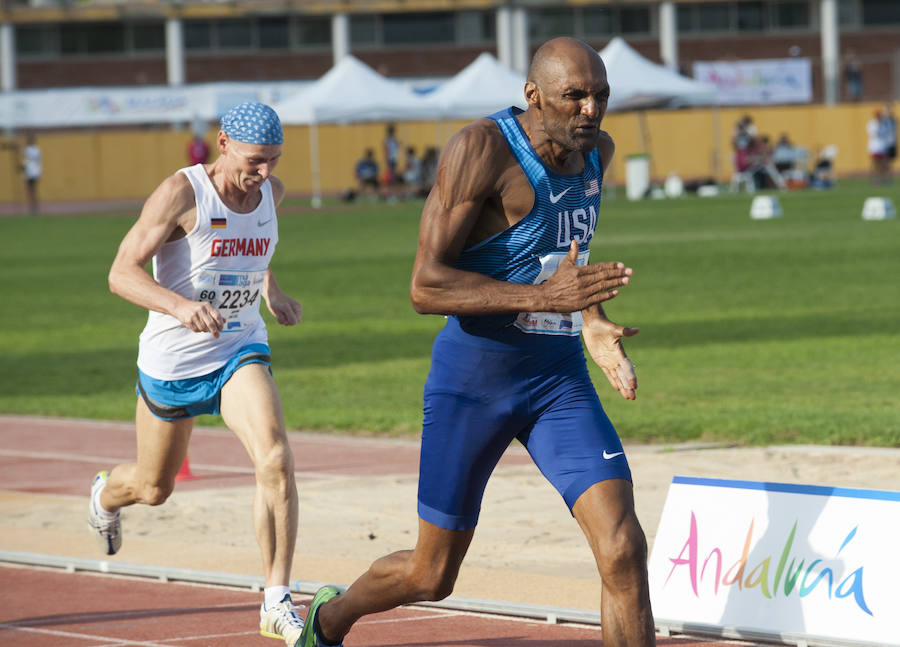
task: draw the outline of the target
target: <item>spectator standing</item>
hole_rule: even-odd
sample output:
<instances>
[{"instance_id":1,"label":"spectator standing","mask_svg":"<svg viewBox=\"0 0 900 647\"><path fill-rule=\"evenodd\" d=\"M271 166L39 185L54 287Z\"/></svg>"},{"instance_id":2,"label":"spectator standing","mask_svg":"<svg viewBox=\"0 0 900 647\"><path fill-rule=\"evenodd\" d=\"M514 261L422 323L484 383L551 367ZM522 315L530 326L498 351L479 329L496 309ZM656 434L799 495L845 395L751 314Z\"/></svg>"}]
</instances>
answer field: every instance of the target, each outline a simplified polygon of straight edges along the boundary
<instances>
[{"instance_id":1,"label":"spectator standing","mask_svg":"<svg viewBox=\"0 0 900 647\"><path fill-rule=\"evenodd\" d=\"M844 71L845 88L847 97L850 101L857 102L862 99L863 91L863 74L861 65L855 53L851 50L848 55Z\"/></svg>"},{"instance_id":2,"label":"spectator standing","mask_svg":"<svg viewBox=\"0 0 900 647\"><path fill-rule=\"evenodd\" d=\"M886 164L887 165L886 172L890 182L892 171L892 166L897 156L897 139L898 135L897 126L897 120L893 113L892 105L889 101L885 106L882 126L885 142L887 144L886 155L887 159Z\"/></svg>"},{"instance_id":3,"label":"spectator standing","mask_svg":"<svg viewBox=\"0 0 900 647\"><path fill-rule=\"evenodd\" d=\"M406 191L406 197L424 197L422 178L422 161L416 154L415 148L411 146L406 148L406 164L403 175L403 180Z\"/></svg>"},{"instance_id":4,"label":"spectator standing","mask_svg":"<svg viewBox=\"0 0 900 647\"><path fill-rule=\"evenodd\" d=\"M207 164L210 153L210 147L200 134L194 134L187 147L187 152L190 165L203 164Z\"/></svg>"},{"instance_id":5,"label":"spectator standing","mask_svg":"<svg viewBox=\"0 0 900 647\"><path fill-rule=\"evenodd\" d=\"M395 184L399 179L397 170L399 153L399 144L395 135L395 124L388 124L386 128L386 135L383 143L385 166L384 183L387 185Z\"/></svg>"},{"instance_id":6,"label":"spectator standing","mask_svg":"<svg viewBox=\"0 0 900 647\"><path fill-rule=\"evenodd\" d=\"M36 137L32 134L29 134L26 139L26 144L23 150L22 165L25 181L25 187L28 206L28 210L31 215L37 215L39 211L38 184L42 175L42 152L36 141Z\"/></svg>"},{"instance_id":7,"label":"spectator standing","mask_svg":"<svg viewBox=\"0 0 900 647\"><path fill-rule=\"evenodd\" d=\"M867 123L868 151L871 161L871 181L873 185L880 185L890 183L890 162L888 155L890 143L888 139L889 134L884 111L876 110L872 119Z\"/></svg>"}]
</instances>

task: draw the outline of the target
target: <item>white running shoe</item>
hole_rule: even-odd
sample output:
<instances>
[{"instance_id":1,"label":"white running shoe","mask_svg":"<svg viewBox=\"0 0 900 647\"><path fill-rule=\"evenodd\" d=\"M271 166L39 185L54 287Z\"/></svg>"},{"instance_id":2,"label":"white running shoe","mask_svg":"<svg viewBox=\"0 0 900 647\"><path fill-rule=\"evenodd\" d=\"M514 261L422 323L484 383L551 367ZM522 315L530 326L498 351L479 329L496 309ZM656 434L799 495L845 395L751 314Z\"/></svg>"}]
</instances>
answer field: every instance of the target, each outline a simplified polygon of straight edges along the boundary
<instances>
[{"instance_id":1,"label":"white running shoe","mask_svg":"<svg viewBox=\"0 0 900 647\"><path fill-rule=\"evenodd\" d=\"M283 639L288 647L298 647L304 624L292 602L290 595L286 595L279 603L266 610L263 604L260 610L260 634L266 637Z\"/></svg>"},{"instance_id":2,"label":"white running shoe","mask_svg":"<svg viewBox=\"0 0 900 647\"><path fill-rule=\"evenodd\" d=\"M118 552L122 544L120 513L118 510L112 519L107 519L96 510L94 503L97 491L104 487L109 476L108 471L101 471L94 478L91 489L91 496L89 504L89 525L101 549L108 555L112 555Z\"/></svg>"}]
</instances>

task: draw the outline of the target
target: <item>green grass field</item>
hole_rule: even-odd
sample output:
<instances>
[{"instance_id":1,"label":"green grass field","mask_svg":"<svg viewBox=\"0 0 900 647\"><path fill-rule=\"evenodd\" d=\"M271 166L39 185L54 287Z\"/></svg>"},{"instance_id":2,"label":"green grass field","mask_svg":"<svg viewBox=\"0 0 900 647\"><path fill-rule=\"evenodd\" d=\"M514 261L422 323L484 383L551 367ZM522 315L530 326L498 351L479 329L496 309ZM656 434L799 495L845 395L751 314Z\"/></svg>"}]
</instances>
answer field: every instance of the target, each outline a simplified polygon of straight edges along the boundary
<instances>
[{"instance_id":1,"label":"green grass field","mask_svg":"<svg viewBox=\"0 0 900 647\"><path fill-rule=\"evenodd\" d=\"M900 206L900 188L876 191L862 182L845 182L837 190L780 194L785 217L768 221L750 220L748 195L633 202L620 198L605 203L592 247L592 260L622 260L635 269L634 283L606 307L613 320L642 330L627 346L637 366L640 386L636 402L623 402L597 370L594 375L602 400L622 437L631 442L715 441L754 444L782 442L900 446L900 220L864 222L859 215L866 195L888 195ZM282 394L289 428L397 434L417 434L421 420L421 391L427 373L431 341L444 319L418 315L410 308L407 291L421 203L326 208L313 214L296 203L284 205L274 269L281 285L304 304L304 322L297 328L281 328L267 313L276 379ZM3 306L0 310L0 412L127 420L133 417L136 341L147 314L107 292L106 273L119 242L134 218L98 215L0 219ZM199 422L220 425L214 417Z\"/></svg>"}]
</instances>

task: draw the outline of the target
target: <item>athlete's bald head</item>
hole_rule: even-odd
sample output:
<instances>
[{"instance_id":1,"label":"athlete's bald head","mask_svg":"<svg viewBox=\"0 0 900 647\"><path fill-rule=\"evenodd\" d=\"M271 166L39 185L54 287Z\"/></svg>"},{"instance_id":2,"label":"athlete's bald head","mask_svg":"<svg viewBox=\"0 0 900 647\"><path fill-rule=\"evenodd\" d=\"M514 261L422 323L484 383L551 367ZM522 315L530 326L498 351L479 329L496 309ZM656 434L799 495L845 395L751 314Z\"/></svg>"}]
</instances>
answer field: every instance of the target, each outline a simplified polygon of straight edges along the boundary
<instances>
[{"instance_id":1,"label":"athlete's bald head","mask_svg":"<svg viewBox=\"0 0 900 647\"><path fill-rule=\"evenodd\" d=\"M605 76L605 67L598 53L586 43L570 37L560 37L548 41L539 47L533 57L528 74L527 81L533 83L539 88L544 88L554 81L561 81L569 77L574 69L589 70L600 72Z\"/></svg>"},{"instance_id":2,"label":"athlete's bald head","mask_svg":"<svg viewBox=\"0 0 900 647\"><path fill-rule=\"evenodd\" d=\"M525 98L529 107L522 119L528 133L534 136L533 145L541 136L552 142L554 146L567 150L585 152L593 149L599 140L599 127L606 110L610 90L605 67L598 53L586 43L573 38L564 37L553 39L543 44L534 55L525 86Z\"/></svg>"}]
</instances>

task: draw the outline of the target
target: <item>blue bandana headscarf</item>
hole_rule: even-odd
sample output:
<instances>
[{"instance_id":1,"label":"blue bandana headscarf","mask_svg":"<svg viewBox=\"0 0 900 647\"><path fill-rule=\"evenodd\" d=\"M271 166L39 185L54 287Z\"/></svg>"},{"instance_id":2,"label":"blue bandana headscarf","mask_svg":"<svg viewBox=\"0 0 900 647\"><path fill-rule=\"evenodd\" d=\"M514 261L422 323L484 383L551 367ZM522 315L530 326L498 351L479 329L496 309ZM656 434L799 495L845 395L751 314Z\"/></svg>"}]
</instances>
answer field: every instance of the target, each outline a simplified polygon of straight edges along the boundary
<instances>
[{"instance_id":1,"label":"blue bandana headscarf","mask_svg":"<svg viewBox=\"0 0 900 647\"><path fill-rule=\"evenodd\" d=\"M261 145L274 145L283 143L283 134L280 121L274 110L267 105L257 102L246 102L230 109L221 119L221 128L230 138L245 143Z\"/></svg>"}]
</instances>

